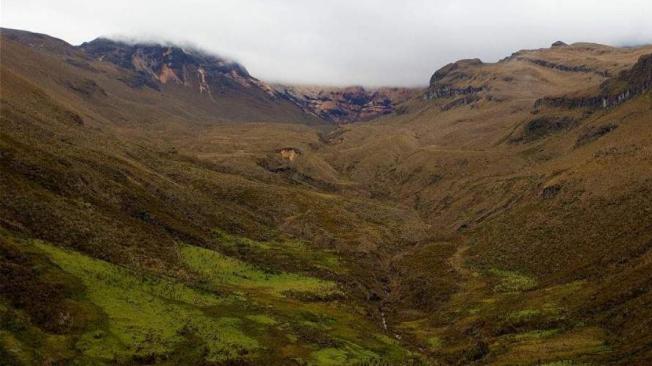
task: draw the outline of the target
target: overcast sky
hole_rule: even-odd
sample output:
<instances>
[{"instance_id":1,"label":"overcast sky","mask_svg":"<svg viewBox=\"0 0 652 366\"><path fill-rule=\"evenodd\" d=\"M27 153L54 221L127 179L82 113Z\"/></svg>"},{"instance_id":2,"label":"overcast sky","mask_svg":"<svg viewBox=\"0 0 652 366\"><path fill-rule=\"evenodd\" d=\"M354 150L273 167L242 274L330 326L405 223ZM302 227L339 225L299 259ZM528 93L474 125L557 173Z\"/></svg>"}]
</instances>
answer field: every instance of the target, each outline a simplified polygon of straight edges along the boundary
<instances>
[{"instance_id":1,"label":"overcast sky","mask_svg":"<svg viewBox=\"0 0 652 366\"><path fill-rule=\"evenodd\" d=\"M561 40L568 42L587 41L617 45L652 43L652 0L464 0L422 0L204 0L175 1L155 0L0 0L1 26L45 33L76 44L102 36L117 36L190 43L239 61L255 76L264 80L310 84L379 86L384 85L410 86L427 84L431 74L438 68L457 59L478 57L485 61L493 62L519 49L547 47L552 41Z\"/></svg>"}]
</instances>

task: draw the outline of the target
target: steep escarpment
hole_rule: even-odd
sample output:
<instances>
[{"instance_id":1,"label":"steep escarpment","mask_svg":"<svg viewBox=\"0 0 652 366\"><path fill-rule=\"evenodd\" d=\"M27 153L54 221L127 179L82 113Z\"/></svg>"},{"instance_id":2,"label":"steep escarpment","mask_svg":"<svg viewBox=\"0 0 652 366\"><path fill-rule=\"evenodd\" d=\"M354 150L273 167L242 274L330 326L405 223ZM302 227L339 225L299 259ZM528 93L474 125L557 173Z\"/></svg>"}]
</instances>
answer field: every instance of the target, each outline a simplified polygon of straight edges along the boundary
<instances>
[{"instance_id":1,"label":"steep escarpment","mask_svg":"<svg viewBox=\"0 0 652 366\"><path fill-rule=\"evenodd\" d=\"M427 94L427 99L433 99L472 94L476 93L482 90L482 86L466 85L454 85L462 83L465 84L472 78L468 70L483 65L482 61L478 59L471 59L469 60L461 60L447 65L436 71L432 76L430 80L430 85Z\"/></svg>"},{"instance_id":2,"label":"steep escarpment","mask_svg":"<svg viewBox=\"0 0 652 366\"><path fill-rule=\"evenodd\" d=\"M601 84L597 91L592 90L584 92L586 95L575 96L571 95L544 97L535 103L535 108L543 106L559 107L564 108L610 108L618 105L649 90L652 85L652 54L648 54L640 57L636 64L630 69L622 71L617 77L610 78Z\"/></svg>"}]
</instances>

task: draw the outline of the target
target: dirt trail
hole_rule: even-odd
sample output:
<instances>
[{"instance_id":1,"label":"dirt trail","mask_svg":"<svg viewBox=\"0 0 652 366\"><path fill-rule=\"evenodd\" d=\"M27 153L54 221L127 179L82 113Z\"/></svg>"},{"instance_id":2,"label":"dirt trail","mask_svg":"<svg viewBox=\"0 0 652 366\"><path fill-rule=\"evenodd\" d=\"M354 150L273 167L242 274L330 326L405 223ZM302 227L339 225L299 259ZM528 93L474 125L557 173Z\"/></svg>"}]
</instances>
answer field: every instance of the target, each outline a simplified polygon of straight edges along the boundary
<instances>
[{"instance_id":1,"label":"dirt trail","mask_svg":"<svg viewBox=\"0 0 652 366\"><path fill-rule=\"evenodd\" d=\"M464 241L457 249L455 253L448 260L452 268L459 274L462 279L459 291L452 295L449 304L454 305L467 304L477 300L478 296L482 297L483 289L488 285L482 278L481 274L468 268L465 262L466 258L465 253L469 250L470 246Z\"/></svg>"},{"instance_id":2,"label":"dirt trail","mask_svg":"<svg viewBox=\"0 0 652 366\"><path fill-rule=\"evenodd\" d=\"M458 247L456 251L449 259L449 263L454 270L464 277L469 277L473 276L473 272L466 268L464 261L465 261L464 256L465 252L469 249L469 245L465 243Z\"/></svg>"}]
</instances>

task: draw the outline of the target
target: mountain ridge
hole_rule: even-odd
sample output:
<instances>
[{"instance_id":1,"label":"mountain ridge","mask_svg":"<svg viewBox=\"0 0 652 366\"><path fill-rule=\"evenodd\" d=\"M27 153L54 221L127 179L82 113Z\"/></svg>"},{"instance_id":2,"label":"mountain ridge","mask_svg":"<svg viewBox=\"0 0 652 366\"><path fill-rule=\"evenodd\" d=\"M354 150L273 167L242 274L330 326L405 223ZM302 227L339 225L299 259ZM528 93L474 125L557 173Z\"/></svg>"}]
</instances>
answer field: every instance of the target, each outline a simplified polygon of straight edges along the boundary
<instances>
[{"instance_id":1,"label":"mountain ridge","mask_svg":"<svg viewBox=\"0 0 652 366\"><path fill-rule=\"evenodd\" d=\"M395 112L397 105L420 93L420 88L385 87L381 88L347 87L299 86L283 84L270 84L252 77L243 65L192 46L180 46L171 42L114 40L106 37L101 37L77 46L68 45L65 41L58 40L58 48L66 48L73 47L98 62L109 62L136 73L121 80L131 87L147 87L160 91L161 85L170 82L190 87L211 98L213 88L217 94L229 88L229 84L246 89L253 88L262 91L272 100L286 99L307 114L331 123L347 123L366 120ZM4 29L9 37L21 38L17 33L23 31ZM45 35L31 34L30 38L40 38Z\"/></svg>"}]
</instances>

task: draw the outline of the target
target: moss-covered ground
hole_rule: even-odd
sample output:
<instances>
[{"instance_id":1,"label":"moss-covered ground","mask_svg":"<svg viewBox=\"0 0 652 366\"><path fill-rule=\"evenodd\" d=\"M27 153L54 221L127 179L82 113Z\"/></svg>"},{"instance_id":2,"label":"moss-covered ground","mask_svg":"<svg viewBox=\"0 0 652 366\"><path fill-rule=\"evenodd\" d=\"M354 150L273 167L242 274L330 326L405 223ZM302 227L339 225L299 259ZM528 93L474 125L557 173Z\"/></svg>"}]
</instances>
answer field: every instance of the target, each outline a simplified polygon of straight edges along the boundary
<instances>
[{"instance_id":1,"label":"moss-covered ground","mask_svg":"<svg viewBox=\"0 0 652 366\"><path fill-rule=\"evenodd\" d=\"M137 362L175 364L181 359L193 363L211 362L282 363L290 359L300 363L319 365L334 365L346 363L385 362L409 359L411 355L394 340L385 336L363 316L360 310L349 304L335 282L297 273L273 272L208 249L179 244L180 264L176 277L151 272L145 273L89 257L73 250L63 249L42 241L16 240L12 245L13 249L30 253L56 274L78 282L75 292L67 294L77 305L49 314L72 322L91 317L76 330L63 330L58 335L45 332L25 316L16 321L10 318L24 312L2 302L0 310L5 321L0 332L0 341L7 359L21 365L49 359L62 361L71 358L99 364ZM251 244L264 248L265 244L251 240ZM91 315L85 314L76 308L88 308ZM42 281L48 281L48 275L42 275Z\"/></svg>"}]
</instances>

